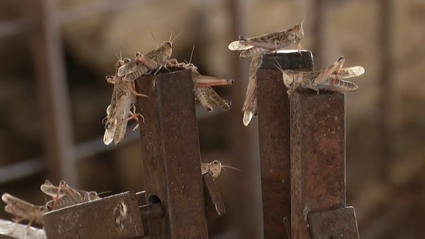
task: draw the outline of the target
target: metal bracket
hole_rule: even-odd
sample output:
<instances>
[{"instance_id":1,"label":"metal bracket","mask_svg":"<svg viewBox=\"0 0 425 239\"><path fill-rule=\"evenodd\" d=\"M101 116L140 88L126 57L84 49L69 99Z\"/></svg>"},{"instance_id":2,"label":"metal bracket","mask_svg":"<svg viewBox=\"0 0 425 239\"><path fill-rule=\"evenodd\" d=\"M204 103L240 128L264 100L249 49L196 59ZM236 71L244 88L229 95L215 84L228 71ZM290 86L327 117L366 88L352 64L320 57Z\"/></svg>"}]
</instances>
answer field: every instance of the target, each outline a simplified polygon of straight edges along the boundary
<instances>
[{"instance_id":1,"label":"metal bracket","mask_svg":"<svg viewBox=\"0 0 425 239\"><path fill-rule=\"evenodd\" d=\"M338 239L346 239L359 238L359 234L358 230L356 217L355 212L353 207L346 207L333 210L324 211L320 212L313 212L309 213L308 217L308 221L310 229L311 234L313 239L329 238Z\"/></svg>"},{"instance_id":2,"label":"metal bracket","mask_svg":"<svg viewBox=\"0 0 425 239\"><path fill-rule=\"evenodd\" d=\"M154 203L146 204L145 195L145 191L136 193L130 191L93 201L74 205L49 212L43 215L46 235L42 238L61 238L65 239L78 237L81 238L123 238L134 239L149 235L148 218L164 218L164 211L161 203ZM204 189L205 206L207 214L207 218L213 218L221 216L225 213L224 205L217 188L210 173L202 174ZM4 237L7 238L15 238L13 237ZM21 227L27 227L19 225Z\"/></svg>"},{"instance_id":3,"label":"metal bracket","mask_svg":"<svg viewBox=\"0 0 425 239\"><path fill-rule=\"evenodd\" d=\"M142 222L141 210L139 208L139 201L134 192L123 193L92 201L71 206L45 213L43 216L47 238L61 238L65 239L70 238L139 238L145 235L144 226Z\"/></svg>"}]
</instances>

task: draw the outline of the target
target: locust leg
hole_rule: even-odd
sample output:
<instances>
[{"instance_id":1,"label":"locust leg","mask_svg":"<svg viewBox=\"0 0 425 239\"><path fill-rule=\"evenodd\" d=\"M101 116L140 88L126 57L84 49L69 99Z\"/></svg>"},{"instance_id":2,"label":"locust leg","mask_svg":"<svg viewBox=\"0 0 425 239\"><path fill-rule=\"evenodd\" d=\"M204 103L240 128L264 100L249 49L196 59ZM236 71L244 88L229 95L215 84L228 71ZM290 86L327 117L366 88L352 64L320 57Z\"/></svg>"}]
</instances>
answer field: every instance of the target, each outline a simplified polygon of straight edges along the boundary
<instances>
[{"instance_id":1,"label":"locust leg","mask_svg":"<svg viewBox=\"0 0 425 239\"><path fill-rule=\"evenodd\" d=\"M129 87L130 92L135 95L138 96L148 98L150 97L144 94L138 93L134 90L134 88L133 87Z\"/></svg>"},{"instance_id":2,"label":"locust leg","mask_svg":"<svg viewBox=\"0 0 425 239\"><path fill-rule=\"evenodd\" d=\"M342 57L339 57L337 61L332 64L332 65L321 72L314 81L315 84L319 85L324 83L333 73L337 71L339 72L341 69L345 61L346 60ZM331 83L334 84L335 84L335 82Z\"/></svg>"},{"instance_id":3,"label":"locust leg","mask_svg":"<svg viewBox=\"0 0 425 239\"><path fill-rule=\"evenodd\" d=\"M137 121L137 124L133 129L134 132L139 126L139 117L138 119L139 115L141 117L143 122L145 122L145 120L144 116L140 113L136 113L136 109L134 103L132 106L132 110L129 111L130 116L126 119L124 119L124 120L120 122L120 124L123 123L127 122L133 119Z\"/></svg>"},{"instance_id":4,"label":"locust leg","mask_svg":"<svg viewBox=\"0 0 425 239\"><path fill-rule=\"evenodd\" d=\"M21 222L23 219L14 218L13 221L14 221L14 225L12 229L8 234L11 235L13 234L17 227L19 222Z\"/></svg>"},{"instance_id":5,"label":"locust leg","mask_svg":"<svg viewBox=\"0 0 425 239\"><path fill-rule=\"evenodd\" d=\"M34 218L30 218L32 219L28 221L30 222L27 224L27 234L29 234L30 230L30 226L31 226L34 220Z\"/></svg>"},{"instance_id":6,"label":"locust leg","mask_svg":"<svg viewBox=\"0 0 425 239\"><path fill-rule=\"evenodd\" d=\"M144 65L150 70L152 70L158 67L158 63L155 61L140 54L141 55L137 54L136 53L137 59L137 60L141 62Z\"/></svg>"},{"instance_id":7,"label":"locust leg","mask_svg":"<svg viewBox=\"0 0 425 239\"><path fill-rule=\"evenodd\" d=\"M335 84L339 79L340 72L342 68L343 64L344 63L340 64L337 70L336 71L335 77L332 82L330 86L331 91L332 90Z\"/></svg>"},{"instance_id":8,"label":"locust leg","mask_svg":"<svg viewBox=\"0 0 425 239\"><path fill-rule=\"evenodd\" d=\"M12 229L8 234L10 235L13 234L14 231L16 230L18 223L24 220L23 218L19 218L16 213L13 207L14 206L10 206L12 213L14 217L12 220L14 223L14 225Z\"/></svg>"},{"instance_id":9,"label":"locust leg","mask_svg":"<svg viewBox=\"0 0 425 239\"><path fill-rule=\"evenodd\" d=\"M56 209L56 208L58 201L60 192L62 188L61 182L58 186L57 195L55 197L51 197L53 198L53 204L52 209Z\"/></svg>"},{"instance_id":10,"label":"locust leg","mask_svg":"<svg viewBox=\"0 0 425 239\"><path fill-rule=\"evenodd\" d=\"M297 43L297 49L299 54L302 55L301 51L304 50L300 43Z\"/></svg>"}]
</instances>

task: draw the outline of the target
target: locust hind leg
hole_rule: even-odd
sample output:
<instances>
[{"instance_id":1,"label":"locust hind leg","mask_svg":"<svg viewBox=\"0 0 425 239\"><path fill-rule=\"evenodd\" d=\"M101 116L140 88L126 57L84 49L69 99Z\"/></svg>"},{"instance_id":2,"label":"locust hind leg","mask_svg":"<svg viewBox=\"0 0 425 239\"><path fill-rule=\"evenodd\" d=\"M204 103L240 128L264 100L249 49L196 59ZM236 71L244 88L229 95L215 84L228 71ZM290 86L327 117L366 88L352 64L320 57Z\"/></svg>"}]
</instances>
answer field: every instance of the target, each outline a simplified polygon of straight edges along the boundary
<instances>
[{"instance_id":1,"label":"locust hind leg","mask_svg":"<svg viewBox=\"0 0 425 239\"><path fill-rule=\"evenodd\" d=\"M57 192L56 196L54 196L52 197L53 203L52 209L56 209L59 197L59 196L61 189L61 183L60 185L59 183Z\"/></svg>"},{"instance_id":2,"label":"locust hind leg","mask_svg":"<svg viewBox=\"0 0 425 239\"><path fill-rule=\"evenodd\" d=\"M14 222L14 225L11 231L7 233L9 234L7 235L12 235L16 229L19 223L20 222L24 220L23 218L20 218L15 215L14 214L15 218L11 220Z\"/></svg>"},{"instance_id":3,"label":"locust hind leg","mask_svg":"<svg viewBox=\"0 0 425 239\"><path fill-rule=\"evenodd\" d=\"M133 119L137 121L137 124L133 129L134 132L139 126L139 117L138 119L139 115L141 117L143 122L145 122L145 120L144 116L140 113L136 113L136 108L134 104L132 106L132 110L129 111L130 116L127 118L120 122L120 124L123 123L127 122Z\"/></svg>"},{"instance_id":4,"label":"locust hind leg","mask_svg":"<svg viewBox=\"0 0 425 239\"><path fill-rule=\"evenodd\" d=\"M134 95L137 96L141 97L150 98L150 97L144 94L138 93L138 92L133 89L135 88L129 87L130 92Z\"/></svg>"},{"instance_id":5,"label":"locust hind leg","mask_svg":"<svg viewBox=\"0 0 425 239\"><path fill-rule=\"evenodd\" d=\"M330 90L332 90L336 82L340 80L339 78L340 72L343 66L343 64L340 64L337 70L336 71L335 77L332 81L331 85L330 86Z\"/></svg>"}]
</instances>

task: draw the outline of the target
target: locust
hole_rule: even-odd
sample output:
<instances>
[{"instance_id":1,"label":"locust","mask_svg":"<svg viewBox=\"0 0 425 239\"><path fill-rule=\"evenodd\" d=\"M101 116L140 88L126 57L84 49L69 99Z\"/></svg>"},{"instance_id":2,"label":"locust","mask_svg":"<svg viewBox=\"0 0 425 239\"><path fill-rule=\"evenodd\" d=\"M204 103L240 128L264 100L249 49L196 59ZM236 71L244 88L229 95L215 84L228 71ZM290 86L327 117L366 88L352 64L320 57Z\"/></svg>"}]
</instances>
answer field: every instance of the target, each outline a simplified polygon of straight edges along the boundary
<instances>
[{"instance_id":1,"label":"locust","mask_svg":"<svg viewBox=\"0 0 425 239\"><path fill-rule=\"evenodd\" d=\"M231 42L228 46L229 50L236 51L242 51L239 56L242 58L248 58L268 53L282 49L287 47L291 45L296 45L299 52L302 50L304 50L301 45L301 41L304 36L303 24L306 18L305 17L301 24L298 24L289 29L267 34L262 35L255 37L251 37L239 36L239 40Z\"/></svg>"},{"instance_id":2,"label":"locust","mask_svg":"<svg viewBox=\"0 0 425 239\"><path fill-rule=\"evenodd\" d=\"M195 97L204 108L209 112L213 111L213 105L217 106L223 110L226 111L230 109L231 101L223 100L211 86L229 85L233 84L234 80L232 79L222 79L209 76L202 75L198 72L198 68L191 62L193 54L194 49L193 47L189 63L178 62L173 65L174 66L186 69L190 69L192 74L192 78L194 86L194 93Z\"/></svg>"},{"instance_id":3,"label":"locust","mask_svg":"<svg viewBox=\"0 0 425 239\"><path fill-rule=\"evenodd\" d=\"M152 70L163 67L169 62L172 52L172 44L178 35L172 40L172 33L169 40L164 42L144 55L137 51L134 59L127 62L118 68L117 72L117 76L123 77L125 81L129 82L133 81L144 74L148 73ZM173 63L177 60L172 59Z\"/></svg>"},{"instance_id":4,"label":"locust","mask_svg":"<svg viewBox=\"0 0 425 239\"><path fill-rule=\"evenodd\" d=\"M42 219L43 214L47 212L48 208L45 206L40 206L34 205L30 203L6 193L2 194L2 200L7 204L4 209L7 213L14 215L15 218L12 220L16 223L14 227L11 231L10 234L14 232L18 223L25 220L28 220L27 228L29 228L34 222L38 224L43 224L43 217Z\"/></svg>"},{"instance_id":5,"label":"locust","mask_svg":"<svg viewBox=\"0 0 425 239\"><path fill-rule=\"evenodd\" d=\"M225 168L229 168L238 171L242 171L239 169L231 166L225 165L223 165L220 161L216 160L213 161L209 163L201 163L201 168L202 174L210 172L212 176L213 179L215 179L221 174L221 170Z\"/></svg>"},{"instance_id":6,"label":"locust","mask_svg":"<svg viewBox=\"0 0 425 239\"><path fill-rule=\"evenodd\" d=\"M211 86L224 85L228 85L233 84L233 79L220 79L208 76L203 76L198 72L196 67L191 67L192 73L192 77L194 84L194 94L196 98L203 107L209 111L213 111L213 105L219 106L222 110L226 111L230 109L231 102L226 100L222 99Z\"/></svg>"},{"instance_id":7,"label":"locust","mask_svg":"<svg viewBox=\"0 0 425 239\"><path fill-rule=\"evenodd\" d=\"M261 66L263 59L263 55L258 55L260 56L254 56L250 64L249 71L249 78L248 83L245 100L242 109L243 113L244 111L243 118L243 125L248 126L253 116L257 115L257 85L256 72L259 68Z\"/></svg>"},{"instance_id":8,"label":"locust","mask_svg":"<svg viewBox=\"0 0 425 239\"><path fill-rule=\"evenodd\" d=\"M306 89L310 89L316 91L318 95L320 90L334 91L342 93L355 91L359 88L355 83L345 80L341 80L344 79L360 76L364 74L365 70L363 67L359 66L350 67L346 68L342 68L345 62L345 58L341 56L330 66L324 70L318 71L309 71L305 72L303 71L283 70L279 63L274 65L282 72L282 76L284 84L288 89L287 93L289 97L298 88Z\"/></svg>"},{"instance_id":9,"label":"locust","mask_svg":"<svg viewBox=\"0 0 425 239\"><path fill-rule=\"evenodd\" d=\"M46 203L46 207L50 210L52 210L61 208L79 203L91 201L93 200L100 199L99 195L94 191L87 191L74 189L69 186L66 182L62 180L59 184L59 186L55 186L49 182L51 181L46 180L46 181L40 188L42 192L54 198Z\"/></svg>"},{"instance_id":10,"label":"locust","mask_svg":"<svg viewBox=\"0 0 425 239\"><path fill-rule=\"evenodd\" d=\"M140 113L136 113L135 105L137 96L149 98L147 95L141 94L135 91L134 81L132 82L125 81L122 76L118 76L118 72L121 66L122 66L131 60L121 60L120 57L115 65L116 71L115 75L106 77L107 82L114 85L110 106L107 107L107 115L103 122L105 126L105 132L103 140L104 144L109 145L113 140L115 144L119 144L124 138L129 120L134 119L139 122L138 115L144 122L144 117ZM135 128L139 127L137 124Z\"/></svg>"}]
</instances>

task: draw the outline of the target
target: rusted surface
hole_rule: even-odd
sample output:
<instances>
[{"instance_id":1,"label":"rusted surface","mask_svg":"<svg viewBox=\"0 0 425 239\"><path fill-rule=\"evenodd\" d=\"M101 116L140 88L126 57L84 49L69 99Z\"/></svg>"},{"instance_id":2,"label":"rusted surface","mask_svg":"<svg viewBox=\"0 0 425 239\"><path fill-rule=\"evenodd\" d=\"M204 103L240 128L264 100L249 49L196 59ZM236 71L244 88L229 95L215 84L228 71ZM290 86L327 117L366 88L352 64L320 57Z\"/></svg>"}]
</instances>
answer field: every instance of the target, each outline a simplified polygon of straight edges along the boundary
<instances>
[{"instance_id":1,"label":"rusted surface","mask_svg":"<svg viewBox=\"0 0 425 239\"><path fill-rule=\"evenodd\" d=\"M323 211L345 207L346 190L345 189L345 150L344 109L344 95L339 93L332 93L322 92L318 95L312 91L294 92L290 100L290 109L291 123L290 128L291 144L291 215L292 239L306 239L310 238L307 223L307 216L310 211Z\"/></svg>"},{"instance_id":2,"label":"rusted surface","mask_svg":"<svg viewBox=\"0 0 425 239\"><path fill-rule=\"evenodd\" d=\"M258 96L257 94L258 116L258 121L261 173L263 212L264 234L264 238L288 238L283 219L286 217L290 222L291 209L290 178L290 124L289 120L290 114L287 90L282 80L282 74L274 65L277 60L283 69L292 69L307 70L312 69L313 62L311 53L308 51L303 51L301 56L298 52L287 53L269 54L264 56L262 66L257 72Z\"/></svg>"},{"instance_id":3,"label":"rusted surface","mask_svg":"<svg viewBox=\"0 0 425 239\"><path fill-rule=\"evenodd\" d=\"M205 173L202 175L203 179L204 195L206 211L206 215L208 219L215 218L224 215L226 211L225 208L224 204L221 198L220 193L212 177L211 173Z\"/></svg>"},{"instance_id":4,"label":"rusted surface","mask_svg":"<svg viewBox=\"0 0 425 239\"><path fill-rule=\"evenodd\" d=\"M164 215L164 211L162 206L161 203L155 203L151 204L145 205L139 207L141 214L142 218L162 218Z\"/></svg>"},{"instance_id":5,"label":"rusted surface","mask_svg":"<svg viewBox=\"0 0 425 239\"><path fill-rule=\"evenodd\" d=\"M359 238L359 236L356 218L355 212L353 207L348 207L346 208L339 208L339 209L321 212L313 212L308 215L308 219L312 237L314 239L328 238L339 239L348 239Z\"/></svg>"},{"instance_id":6,"label":"rusted surface","mask_svg":"<svg viewBox=\"0 0 425 239\"><path fill-rule=\"evenodd\" d=\"M152 203L160 201L164 209L165 218L148 218L150 239L165 238L207 238L207 231L206 216L200 162L200 157L197 124L191 74L190 70L182 70L169 73L162 73L158 75L146 75L136 80L136 90L141 93L146 94L151 98L138 98L137 107L145 117L145 122L140 124L140 130L141 154L143 162L143 172L147 201Z\"/></svg>"},{"instance_id":7,"label":"rusted surface","mask_svg":"<svg viewBox=\"0 0 425 239\"><path fill-rule=\"evenodd\" d=\"M22 238L29 239L46 239L46 236L44 230L38 228L32 227L28 228L26 224L17 224L17 226L14 222L0 219L0 239L18 239ZM16 227L14 231L12 233L12 231L14 227Z\"/></svg>"},{"instance_id":8,"label":"rusted surface","mask_svg":"<svg viewBox=\"0 0 425 239\"><path fill-rule=\"evenodd\" d=\"M64 239L77 238L139 238L144 235L143 225L141 219L137 197L132 191L123 193L85 203L75 205L46 213L43 216L47 238L60 238Z\"/></svg>"}]
</instances>

